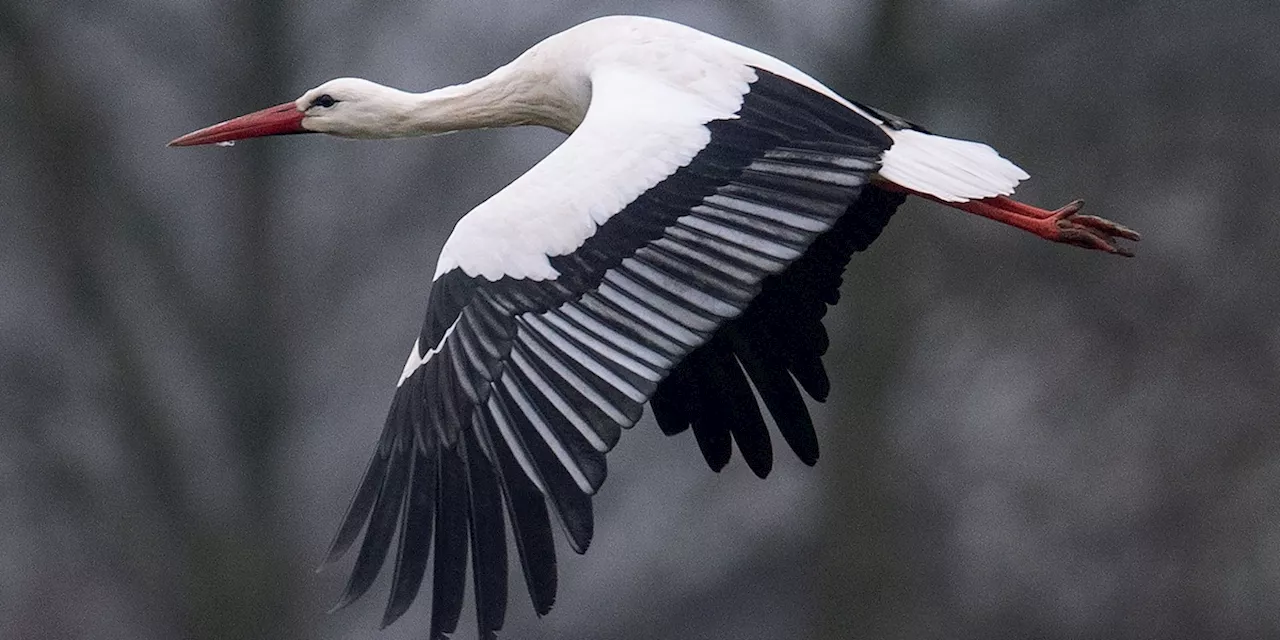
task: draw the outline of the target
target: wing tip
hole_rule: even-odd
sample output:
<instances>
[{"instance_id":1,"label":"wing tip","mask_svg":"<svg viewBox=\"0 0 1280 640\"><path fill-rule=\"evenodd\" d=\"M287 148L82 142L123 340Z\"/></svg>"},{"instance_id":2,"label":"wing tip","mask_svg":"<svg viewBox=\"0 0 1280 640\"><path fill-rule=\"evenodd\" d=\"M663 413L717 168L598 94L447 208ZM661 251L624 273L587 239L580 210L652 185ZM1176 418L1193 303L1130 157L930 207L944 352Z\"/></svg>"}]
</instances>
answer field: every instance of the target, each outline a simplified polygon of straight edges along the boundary
<instances>
[{"instance_id":1,"label":"wing tip","mask_svg":"<svg viewBox=\"0 0 1280 640\"><path fill-rule=\"evenodd\" d=\"M343 594L336 603L326 610L326 615L331 615L347 607L359 599L359 594L353 594L348 591Z\"/></svg>"},{"instance_id":2,"label":"wing tip","mask_svg":"<svg viewBox=\"0 0 1280 640\"><path fill-rule=\"evenodd\" d=\"M399 619L407 611L407 607L395 612L390 608L385 612L379 624L379 631L384 630Z\"/></svg>"},{"instance_id":3,"label":"wing tip","mask_svg":"<svg viewBox=\"0 0 1280 640\"><path fill-rule=\"evenodd\" d=\"M748 467L757 478L763 480L768 478L772 470L772 456L767 459L756 460L750 459L747 460Z\"/></svg>"},{"instance_id":4,"label":"wing tip","mask_svg":"<svg viewBox=\"0 0 1280 640\"><path fill-rule=\"evenodd\" d=\"M819 461L820 455L816 447L812 452L806 451L804 452L796 451L797 458L804 464L810 467L814 467L817 463Z\"/></svg>"},{"instance_id":5,"label":"wing tip","mask_svg":"<svg viewBox=\"0 0 1280 640\"><path fill-rule=\"evenodd\" d=\"M556 604L556 594L552 593L545 603L534 602L534 607L535 613L538 618L542 618L550 613Z\"/></svg>"}]
</instances>

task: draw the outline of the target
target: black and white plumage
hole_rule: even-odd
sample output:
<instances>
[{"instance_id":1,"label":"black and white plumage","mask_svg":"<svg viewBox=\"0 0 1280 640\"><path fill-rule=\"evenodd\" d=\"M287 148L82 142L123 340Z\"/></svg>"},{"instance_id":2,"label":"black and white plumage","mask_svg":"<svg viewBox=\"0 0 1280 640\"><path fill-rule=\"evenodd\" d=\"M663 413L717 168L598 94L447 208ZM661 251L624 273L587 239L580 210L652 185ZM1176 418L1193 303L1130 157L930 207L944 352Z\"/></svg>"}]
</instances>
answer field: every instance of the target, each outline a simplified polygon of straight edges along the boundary
<instances>
[{"instance_id":1,"label":"black and white plumage","mask_svg":"<svg viewBox=\"0 0 1280 640\"><path fill-rule=\"evenodd\" d=\"M816 463L819 445L803 395L823 401L831 389L821 358L828 345L821 317L838 300L841 275L852 254L873 242L907 193L919 194L1050 237L1052 227L1090 236L1049 238L1119 252L1108 240L1132 232L1097 218L1036 209L1004 199L1026 174L985 145L935 136L872 108L854 105L782 61L680 25L644 17L599 18L547 39L487 77L459 86L414 95L353 78L329 81L289 103L183 136L174 145L201 144L269 134L317 131L352 137L408 136L487 126L539 124L572 134L537 166L461 219L442 250L421 331L401 374L378 446L331 548L331 561L361 543L340 607L358 598L373 584L398 537L384 626L405 613L430 573L432 639L455 630L470 572L482 638L503 627L508 595L507 530L516 541L519 568L539 616L555 601L557 579L553 527L560 526L573 550L584 553L593 535L592 495L606 479L606 454L640 418L647 401L665 434L692 429L707 463L717 471L731 458L734 442L748 466L762 478L772 469L772 450L765 412L802 462Z\"/></svg>"}]
</instances>

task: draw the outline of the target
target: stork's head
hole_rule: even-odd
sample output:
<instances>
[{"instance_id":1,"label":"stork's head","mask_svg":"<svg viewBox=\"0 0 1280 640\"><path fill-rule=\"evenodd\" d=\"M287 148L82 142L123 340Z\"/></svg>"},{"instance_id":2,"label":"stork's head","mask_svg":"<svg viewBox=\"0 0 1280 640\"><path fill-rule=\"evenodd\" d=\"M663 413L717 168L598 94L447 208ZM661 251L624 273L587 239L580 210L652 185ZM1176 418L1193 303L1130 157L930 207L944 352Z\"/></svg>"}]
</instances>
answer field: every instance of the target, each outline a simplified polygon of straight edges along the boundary
<instances>
[{"instance_id":1,"label":"stork's head","mask_svg":"<svg viewBox=\"0 0 1280 640\"><path fill-rule=\"evenodd\" d=\"M169 146L187 146L226 142L261 136L318 132L353 138L384 138L413 134L409 128L413 106L410 94L366 80L355 78L339 78L327 82L306 92L296 100L235 118L185 135L170 142Z\"/></svg>"}]
</instances>

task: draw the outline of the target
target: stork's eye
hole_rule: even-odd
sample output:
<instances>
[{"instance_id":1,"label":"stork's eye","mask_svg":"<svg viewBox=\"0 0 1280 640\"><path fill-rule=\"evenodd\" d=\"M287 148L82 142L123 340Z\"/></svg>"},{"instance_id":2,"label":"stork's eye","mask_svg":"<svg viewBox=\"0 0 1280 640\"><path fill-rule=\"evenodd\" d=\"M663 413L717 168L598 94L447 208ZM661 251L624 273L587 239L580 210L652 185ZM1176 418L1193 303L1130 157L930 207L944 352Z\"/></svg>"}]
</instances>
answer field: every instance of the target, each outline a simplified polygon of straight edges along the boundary
<instances>
[{"instance_id":1,"label":"stork's eye","mask_svg":"<svg viewBox=\"0 0 1280 640\"><path fill-rule=\"evenodd\" d=\"M324 108L328 108L331 107L338 102L338 101L328 94L322 94L313 101L312 106L316 106Z\"/></svg>"}]
</instances>

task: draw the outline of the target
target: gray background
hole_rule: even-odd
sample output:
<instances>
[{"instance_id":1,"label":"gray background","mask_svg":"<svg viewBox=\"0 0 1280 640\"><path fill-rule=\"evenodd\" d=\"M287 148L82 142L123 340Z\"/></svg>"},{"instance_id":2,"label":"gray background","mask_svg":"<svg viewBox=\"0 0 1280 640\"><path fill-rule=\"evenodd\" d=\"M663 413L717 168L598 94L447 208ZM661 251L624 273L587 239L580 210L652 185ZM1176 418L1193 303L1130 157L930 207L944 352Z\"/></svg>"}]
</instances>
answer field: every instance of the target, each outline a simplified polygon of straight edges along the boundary
<instances>
[{"instance_id":1,"label":"gray background","mask_svg":"<svg viewBox=\"0 0 1280 640\"><path fill-rule=\"evenodd\" d=\"M312 574L367 459L423 311L436 255L455 219L533 164L562 138L545 130L480 131L421 141L352 142L311 135L192 150L163 147L175 135L294 97L327 78L355 74L417 91L471 79L508 60L543 37L593 16L629 11L679 20L788 59L850 97L899 113L942 133L988 141L1033 174L1018 196L1049 208L1082 196L1090 211L1133 226L1146 234L1133 261L1064 247L924 201L906 204L878 242L850 265L841 306L829 315L833 400L815 408L824 457L813 470L781 451L773 477L759 482L738 459L719 475L706 470L690 434L665 439L648 418L623 437L598 500L598 536L585 558L561 547L562 590L554 612L537 621L520 584L513 585L506 638L1242 638L1280 635L1280 346L1279 201L1280 3L1052 1L469 2L0 0L0 635L6 638L423 638L427 625L423 602L386 632L376 632L386 585L343 613L324 615L340 591L348 564ZM469 604L459 637L472 637Z\"/></svg>"}]
</instances>

